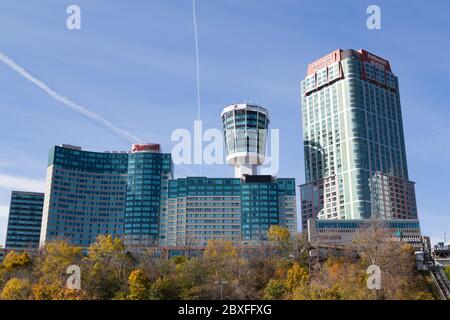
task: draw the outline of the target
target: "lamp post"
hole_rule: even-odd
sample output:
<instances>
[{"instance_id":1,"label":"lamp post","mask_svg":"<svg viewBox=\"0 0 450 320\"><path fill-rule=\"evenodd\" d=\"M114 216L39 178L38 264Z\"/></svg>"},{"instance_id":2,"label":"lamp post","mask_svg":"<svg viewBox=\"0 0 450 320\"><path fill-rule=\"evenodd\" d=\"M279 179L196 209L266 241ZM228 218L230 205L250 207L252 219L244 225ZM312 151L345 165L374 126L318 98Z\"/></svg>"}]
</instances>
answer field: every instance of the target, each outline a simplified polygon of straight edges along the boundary
<instances>
[{"instance_id":1,"label":"lamp post","mask_svg":"<svg viewBox=\"0 0 450 320\"><path fill-rule=\"evenodd\" d=\"M220 300L223 300L223 285L229 284L228 283L228 281L219 279L220 280L215 281L214 283L218 285L219 285L220 291Z\"/></svg>"}]
</instances>

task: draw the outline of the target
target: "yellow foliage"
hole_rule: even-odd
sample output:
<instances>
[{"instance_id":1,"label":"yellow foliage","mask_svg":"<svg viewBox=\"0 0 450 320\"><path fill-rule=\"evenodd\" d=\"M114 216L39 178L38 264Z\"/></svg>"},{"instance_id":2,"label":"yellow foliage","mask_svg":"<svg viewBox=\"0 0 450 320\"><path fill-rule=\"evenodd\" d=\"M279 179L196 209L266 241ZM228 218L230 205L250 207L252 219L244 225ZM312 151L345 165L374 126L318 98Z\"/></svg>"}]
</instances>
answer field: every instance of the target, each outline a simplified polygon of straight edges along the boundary
<instances>
[{"instance_id":1,"label":"yellow foliage","mask_svg":"<svg viewBox=\"0 0 450 320\"><path fill-rule=\"evenodd\" d=\"M129 283L129 288L130 292L127 299L136 300L142 300L149 299L150 293L151 284L149 279L141 269L136 270L132 271L128 279Z\"/></svg>"},{"instance_id":2,"label":"yellow foliage","mask_svg":"<svg viewBox=\"0 0 450 320\"><path fill-rule=\"evenodd\" d=\"M18 253L14 251L10 251L5 257L3 262L3 266L7 271L11 271L15 270L19 268L24 268L30 265L31 263L31 259L27 252Z\"/></svg>"},{"instance_id":3,"label":"yellow foliage","mask_svg":"<svg viewBox=\"0 0 450 320\"><path fill-rule=\"evenodd\" d=\"M209 240L206 248L204 254L205 257L211 259L216 259L225 260L228 258L232 258L237 257L237 249L236 249L231 241Z\"/></svg>"},{"instance_id":4,"label":"yellow foliage","mask_svg":"<svg viewBox=\"0 0 450 320\"><path fill-rule=\"evenodd\" d=\"M99 235L97 238L95 243L91 244L88 251L88 255L91 260L100 260L106 258L110 258L119 253L124 252L125 248L123 241L119 238L114 238L110 235Z\"/></svg>"},{"instance_id":5,"label":"yellow foliage","mask_svg":"<svg viewBox=\"0 0 450 320\"><path fill-rule=\"evenodd\" d=\"M34 299L39 300L54 300L55 298L58 294L62 287L62 284L54 283L50 284L46 284L42 282L40 282L32 287L32 291Z\"/></svg>"},{"instance_id":6,"label":"yellow foliage","mask_svg":"<svg viewBox=\"0 0 450 320\"><path fill-rule=\"evenodd\" d=\"M64 241L53 241L55 242L50 242L45 245L42 258L41 256L40 270L43 274L49 278L59 278L60 275L65 274L68 266L74 264L80 260L82 256L82 248L74 246Z\"/></svg>"},{"instance_id":7,"label":"yellow foliage","mask_svg":"<svg viewBox=\"0 0 450 320\"><path fill-rule=\"evenodd\" d=\"M289 242L290 238L290 233L287 228L277 225L271 225L268 231L268 237L269 241L273 242L279 245L284 244Z\"/></svg>"},{"instance_id":8,"label":"yellow foliage","mask_svg":"<svg viewBox=\"0 0 450 320\"><path fill-rule=\"evenodd\" d=\"M26 279L15 278L11 278L6 284L2 291L0 295L0 300L25 300L29 299L31 292L31 287L30 282Z\"/></svg>"},{"instance_id":9,"label":"yellow foliage","mask_svg":"<svg viewBox=\"0 0 450 320\"><path fill-rule=\"evenodd\" d=\"M56 281L52 283L47 284L41 281L33 286L32 289L33 298L36 300L81 300L89 298L86 293L82 290L68 289L63 281Z\"/></svg>"},{"instance_id":10,"label":"yellow foliage","mask_svg":"<svg viewBox=\"0 0 450 320\"><path fill-rule=\"evenodd\" d=\"M309 281L309 278L308 271L299 264L296 261L288 271L287 274L286 284L286 288L291 292L293 292L296 288L301 286L305 284Z\"/></svg>"}]
</instances>

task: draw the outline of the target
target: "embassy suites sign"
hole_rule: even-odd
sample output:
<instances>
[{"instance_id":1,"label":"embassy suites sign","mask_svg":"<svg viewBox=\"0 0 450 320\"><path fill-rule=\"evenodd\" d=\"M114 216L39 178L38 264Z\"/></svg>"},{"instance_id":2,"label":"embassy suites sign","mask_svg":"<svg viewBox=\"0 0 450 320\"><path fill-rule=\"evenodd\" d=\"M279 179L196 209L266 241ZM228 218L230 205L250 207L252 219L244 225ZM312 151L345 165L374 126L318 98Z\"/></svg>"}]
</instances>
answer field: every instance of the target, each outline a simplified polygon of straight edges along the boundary
<instances>
[{"instance_id":1,"label":"embassy suites sign","mask_svg":"<svg viewBox=\"0 0 450 320\"><path fill-rule=\"evenodd\" d=\"M382 70L391 72L391 68L389 63L390 62L386 60L371 53L364 50L359 50L361 57L362 61L365 61L371 63L375 65Z\"/></svg>"},{"instance_id":2,"label":"embassy suites sign","mask_svg":"<svg viewBox=\"0 0 450 320\"><path fill-rule=\"evenodd\" d=\"M329 54L309 64L308 67L307 75L310 75L316 73L317 71L334 63L341 60L341 49L337 49Z\"/></svg>"},{"instance_id":3,"label":"embassy suites sign","mask_svg":"<svg viewBox=\"0 0 450 320\"><path fill-rule=\"evenodd\" d=\"M311 75L324 68L338 61L341 61L343 57L342 54L342 49L338 49L316 60L308 65L307 75ZM361 60L371 63L375 65L381 69L391 72L391 68L389 63L390 62L386 60L362 49L357 51L361 56Z\"/></svg>"}]
</instances>

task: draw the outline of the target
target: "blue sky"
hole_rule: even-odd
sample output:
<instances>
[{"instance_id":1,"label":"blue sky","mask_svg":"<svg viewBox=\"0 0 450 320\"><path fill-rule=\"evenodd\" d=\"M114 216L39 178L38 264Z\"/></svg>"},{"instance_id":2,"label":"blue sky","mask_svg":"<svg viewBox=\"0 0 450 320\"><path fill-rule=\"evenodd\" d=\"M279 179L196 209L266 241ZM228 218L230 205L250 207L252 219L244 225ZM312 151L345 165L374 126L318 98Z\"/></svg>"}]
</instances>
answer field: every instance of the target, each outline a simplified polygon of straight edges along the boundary
<instances>
[{"instance_id":1,"label":"blue sky","mask_svg":"<svg viewBox=\"0 0 450 320\"><path fill-rule=\"evenodd\" d=\"M445 231L450 239L450 166L450 136L448 102L450 75L450 27L449 22L450 2L443 0L426 5L423 1L354 1L197 0L197 16L200 59L201 110L203 126L207 128L220 128L220 111L224 106L235 102L250 101L262 104L271 112L271 128L280 128L280 177L295 177L297 184L304 182L299 83L305 75L308 63L338 48L363 48L389 60L393 71L399 76L410 178L417 183L416 188L422 231L435 241L442 240ZM147 0L119 1L97 0L0 0L0 50L56 91L97 113L121 128L147 141L160 143L168 153L175 143L169 140L173 130L179 128L192 130L197 108L196 83L196 62L191 0ZM12 189L43 191L48 149L53 145L68 143L82 146L86 150L130 150L129 142L52 99L41 90L0 62L0 224L0 244L4 244L10 193ZM71 3L81 6L82 30L71 31L66 28L66 9ZM382 30L369 30L366 26L366 8L371 3L381 7ZM234 170L226 165L203 166L203 176L232 176ZM189 172L177 166L176 176L185 176ZM189 170L199 173L199 168L193 164Z\"/></svg>"}]
</instances>

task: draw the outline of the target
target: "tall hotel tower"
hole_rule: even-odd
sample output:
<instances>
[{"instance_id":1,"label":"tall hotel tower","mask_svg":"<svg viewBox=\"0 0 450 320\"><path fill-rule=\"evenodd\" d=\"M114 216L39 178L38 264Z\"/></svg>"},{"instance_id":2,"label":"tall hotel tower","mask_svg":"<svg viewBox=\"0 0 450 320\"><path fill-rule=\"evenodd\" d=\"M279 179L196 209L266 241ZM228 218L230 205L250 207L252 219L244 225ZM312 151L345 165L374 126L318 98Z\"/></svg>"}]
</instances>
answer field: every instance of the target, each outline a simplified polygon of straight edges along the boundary
<instances>
[{"instance_id":1,"label":"tall hotel tower","mask_svg":"<svg viewBox=\"0 0 450 320\"><path fill-rule=\"evenodd\" d=\"M303 132L306 183L300 186L302 218L302 226L305 231L308 218L321 219L368 219L372 218L393 219L417 219L417 213L414 183L409 181L406 157L398 81L392 72L389 61L363 50L343 50L339 49L309 64L306 77L301 84Z\"/></svg>"}]
</instances>

